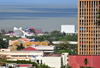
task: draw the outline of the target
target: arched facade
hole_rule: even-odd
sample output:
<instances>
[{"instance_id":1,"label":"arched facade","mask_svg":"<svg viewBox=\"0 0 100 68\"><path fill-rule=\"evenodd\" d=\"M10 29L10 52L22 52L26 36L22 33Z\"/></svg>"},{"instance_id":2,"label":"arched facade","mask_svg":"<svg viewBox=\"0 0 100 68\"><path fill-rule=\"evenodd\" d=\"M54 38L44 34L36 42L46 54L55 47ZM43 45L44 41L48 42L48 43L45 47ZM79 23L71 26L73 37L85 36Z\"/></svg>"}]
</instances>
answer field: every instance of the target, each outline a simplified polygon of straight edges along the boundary
<instances>
[{"instance_id":1,"label":"arched facade","mask_svg":"<svg viewBox=\"0 0 100 68\"><path fill-rule=\"evenodd\" d=\"M16 45L20 46L22 43L23 47L27 48L29 46L33 45L33 44L41 46L48 46L48 43L44 41L45 42L27 42L19 41L20 40L16 41L11 45L13 46L10 46L10 49L15 51L16 49L17 51L17 46Z\"/></svg>"},{"instance_id":2,"label":"arched facade","mask_svg":"<svg viewBox=\"0 0 100 68\"><path fill-rule=\"evenodd\" d=\"M13 45L14 46L18 45L19 47L20 45L20 43L18 42L14 42Z\"/></svg>"},{"instance_id":3,"label":"arched facade","mask_svg":"<svg viewBox=\"0 0 100 68\"><path fill-rule=\"evenodd\" d=\"M40 45L41 46L48 46L48 43L44 41L45 42L41 42Z\"/></svg>"}]
</instances>

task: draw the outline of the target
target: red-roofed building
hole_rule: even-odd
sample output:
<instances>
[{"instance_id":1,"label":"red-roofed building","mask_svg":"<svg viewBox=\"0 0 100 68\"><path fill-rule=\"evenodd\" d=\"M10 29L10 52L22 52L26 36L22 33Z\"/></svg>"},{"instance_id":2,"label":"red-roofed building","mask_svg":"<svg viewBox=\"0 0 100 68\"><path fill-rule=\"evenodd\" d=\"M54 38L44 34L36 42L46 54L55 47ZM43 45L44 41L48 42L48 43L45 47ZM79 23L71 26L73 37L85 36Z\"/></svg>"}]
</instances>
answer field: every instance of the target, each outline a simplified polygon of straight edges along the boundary
<instances>
[{"instance_id":1,"label":"red-roofed building","mask_svg":"<svg viewBox=\"0 0 100 68\"><path fill-rule=\"evenodd\" d=\"M20 68L21 67L28 68L32 68L32 64L18 64L20 65L16 64L16 67L20 66L18 67Z\"/></svg>"},{"instance_id":2,"label":"red-roofed building","mask_svg":"<svg viewBox=\"0 0 100 68\"><path fill-rule=\"evenodd\" d=\"M10 63L6 63L6 67L2 67L5 68L9 68L9 66L11 66L15 68L32 68L32 64L22 64Z\"/></svg>"},{"instance_id":3,"label":"red-roofed building","mask_svg":"<svg viewBox=\"0 0 100 68\"><path fill-rule=\"evenodd\" d=\"M87 67L90 67L88 66L95 68L100 68L100 56L94 55L90 56L92 55L69 55L69 60L68 58L69 65L73 68L80 68L80 66L87 66L85 65L84 64L84 59L87 58L88 62Z\"/></svg>"},{"instance_id":4,"label":"red-roofed building","mask_svg":"<svg viewBox=\"0 0 100 68\"><path fill-rule=\"evenodd\" d=\"M28 47L22 50L20 51L38 51L38 50L32 47Z\"/></svg>"}]
</instances>

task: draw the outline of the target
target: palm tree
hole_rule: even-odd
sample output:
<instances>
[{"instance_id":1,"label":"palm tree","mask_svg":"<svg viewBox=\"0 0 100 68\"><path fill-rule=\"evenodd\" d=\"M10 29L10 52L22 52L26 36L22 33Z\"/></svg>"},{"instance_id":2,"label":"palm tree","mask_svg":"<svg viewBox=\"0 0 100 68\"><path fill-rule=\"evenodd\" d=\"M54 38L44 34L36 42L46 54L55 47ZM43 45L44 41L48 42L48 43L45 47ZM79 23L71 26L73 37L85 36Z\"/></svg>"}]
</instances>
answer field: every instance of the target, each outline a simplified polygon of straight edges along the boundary
<instances>
[{"instance_id":1,"label":"palm tree","mask_svg":"<svg viewBox=\"0 0 100 68\"><path fill-rule=\"evenodd\" d=\"M86 65L87 68L88 61L86 57L84 60L84 64Z\"/></svg>"}]
</instances>

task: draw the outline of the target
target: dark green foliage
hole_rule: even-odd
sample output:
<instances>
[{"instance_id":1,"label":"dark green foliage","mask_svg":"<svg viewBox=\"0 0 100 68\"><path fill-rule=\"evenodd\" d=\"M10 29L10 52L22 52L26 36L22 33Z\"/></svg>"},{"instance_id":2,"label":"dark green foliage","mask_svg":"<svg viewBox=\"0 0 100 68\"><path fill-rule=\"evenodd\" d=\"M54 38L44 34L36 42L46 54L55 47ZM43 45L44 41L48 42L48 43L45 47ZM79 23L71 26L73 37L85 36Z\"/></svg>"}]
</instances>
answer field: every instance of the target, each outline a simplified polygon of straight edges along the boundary
<instances>
[{"instance_id":1,"label":"dark green foliage","mask_svg":"<svg viewBox=\"0 0 100 68\"><path fill-rule=\"evenodd\" d=\"M7 42L2 40L1 38L0 41L0 48L7 48L8 46Z\"/></svg>"},{"instance_id":2,"label":"dark green foliage","mask_svg":"<svg viewBox=\"0 0 100 68\"><path fill-rule=\"evenodd\" d=\"M69 43L65 41L65 43L63 43L56 45L55 53L57 54L61 54L61 53L65 52L69 53L69 55L77 55L78 51L77 50L77 45L67 44ZM75 53L76 50L76 54ZM73 50L73 51L72 52L72 50Z\"/></svg>"},{"instance_id":3,"label":"dark green foliage","mask_svg":"<svg viewBox=\"0 0 100 68\"><path fill-rule=\"evenodd\" d=\"M71 37L71 35L67 35L64 39L70 41L77 41L77 35L73 34Z\"/></svg>"},{"instance_id":4,"label":"dark green foliage","mask_svg":"<svg viewBox=\"0 0 100 68\"><path fill-rule=\"evenodd\" d=\"M9 44L9 40L13 40L21 38L19 37L20 38L6 36L1 36L0 34L0 48L7 48ZM3 38L6 38L5 42L4 40L3 42Z\"/></svg>"},{"instance_id":5,"label":"dark green foliage","mask_svg":"<svg viewBox=\"0 0 100 68\"><path fill-rule=\"evenodd\" d=\"M17 50L21 50L25 48L22 44L19 46L17 44Z\"/></svg>"},{"instance_id":6,"label":"dark green foliage","mask_svg":"<svg viewBox=\"0 0 100 68\"><path fill-rule=\"evenodd\" d=\"M40 68L51 68L49 66L44 64L41 64L37 67Z\"/></svg>"},{"instance_id":7,"label":"dark green foliage","mask_svg":"<svg viewBox=\"0 0 100 68\"><path fill-rule=\"evenodd\" d=\"M2 66L6 66L6 63L3 63Z\"/></svg>"},{"instance_id":8,"label":"dark green foliage","mask_svg":"<svg viewBox=\"0 0 100 68\"><path fill-rule=\"evenodd\" d=\"M53 31L48 35L38 36L31 36L27 38L33 38L34 37L35 39L35 41L43 41L47 40L52 42L53 41L59 41L64 40L73 41L77 41L77 35L73 34L74 35L66 35L65 32L61 33L60 31Z\"/></svg>"},{"instance_id":9,"label":"dark green foliage","mask_svg":"<svg viewBox=\"0 0 100 68\"><path fill-rule=\"evenodd\" d=\"M88 61L86 57L84 60L84 64L87 65L88 63Z\"/></svg>"},{"instance_id":10,"label":"dark green foliage","mask_svg":"<svg viewBox=\"0 0 100 68\"><path fill-rule=\"evenodd\" d=\"M58 36L63 36L63 35L60 31L54 30L56 31L52 31L50 34L55 37Z\"/></svg>"},{"instance_id":11,"label":"dark green foliage","mask_svg":"<svg viewBox=\"0 0 100 68\"><path fill-rule=\"evenodd\" d=\"M14 37L16 36L12 37L6 36L1 36L0 39L6 38L7 40L11 40L20 39L22 37Z\"/></svg>"},{"instance_id":12,"label":"dark green foliage","mask_svg":"<svg viewBox=\"0 0 100 68\"><path fill-rule=\"evenodd\" d=\"M63 68L73 68L70 66L62 66L64 67L60 67Z\"/></svg>"}]
</instances>

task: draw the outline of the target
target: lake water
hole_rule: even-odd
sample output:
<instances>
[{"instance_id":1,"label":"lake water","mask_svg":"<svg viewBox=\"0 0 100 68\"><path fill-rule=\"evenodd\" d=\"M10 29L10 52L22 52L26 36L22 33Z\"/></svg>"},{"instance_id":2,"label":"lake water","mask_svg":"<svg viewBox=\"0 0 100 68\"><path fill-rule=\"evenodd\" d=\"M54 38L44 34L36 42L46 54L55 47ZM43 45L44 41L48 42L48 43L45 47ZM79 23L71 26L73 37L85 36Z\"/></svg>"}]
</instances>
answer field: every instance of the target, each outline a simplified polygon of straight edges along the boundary
<instances>
[{"instance_id":1,"label":"lake water","mask_svg":"<svg viewBox=\"0 0 100 68\"><path fill-rule=\"evenodd\" d=\"M1 4L0 9L0 25L1 29L3 27L9 27L13 28L14 27L19 27L17 28L21 27L25 28L27 27L40 28L44 31L50 31L48 32L55 30L59 30L60 32L61 26L62 25L70 25L68 24L72 25L76 25L76 31L77 29L77 14L78 16L77 12L77 8L38 8L34 7L30 6L32 7L20 6L10 6L4 5L2 6Z\"/></svg>"}]
</instances>

